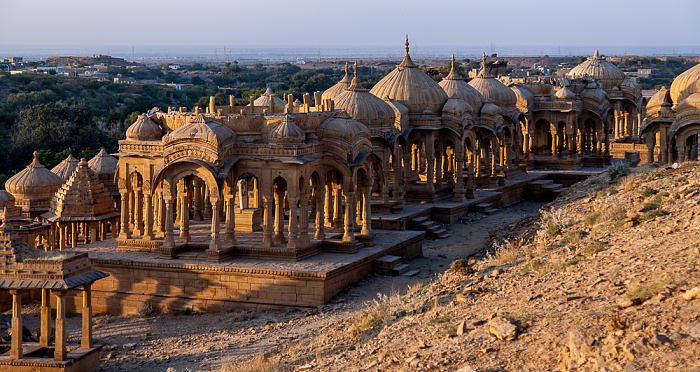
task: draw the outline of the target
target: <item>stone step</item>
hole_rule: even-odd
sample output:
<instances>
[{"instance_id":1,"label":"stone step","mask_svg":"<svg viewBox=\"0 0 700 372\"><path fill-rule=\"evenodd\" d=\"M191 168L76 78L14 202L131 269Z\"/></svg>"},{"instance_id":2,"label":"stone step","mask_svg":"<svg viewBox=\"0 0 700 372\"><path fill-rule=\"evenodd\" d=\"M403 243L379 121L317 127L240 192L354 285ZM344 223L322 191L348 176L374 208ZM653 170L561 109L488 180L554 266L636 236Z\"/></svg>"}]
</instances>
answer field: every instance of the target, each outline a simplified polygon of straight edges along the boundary
<instances>
[{"instance_id":1,"label":"stone step","mask_svg":"<svg viewBox=\"0 0 700 372\"><path fill-rule=\"evenodd\" d=\"M527 183L527 186L530 188L541 188L543 187L551 184L555 182L553 180L541 179L543 180L538 180Z\"/></svg>"},{"instance_id":2,"label":"stone step","mask_svg":"<svg viewBox=\"0 0 700 372\"><path fill-rule=\"evenodd\" d=\"M410 270L403 274L402 275L402 276L411 277L416 275L421 271L418 269L413 269L415 270Z\"/></svg>"},{"instance_id":3,"label":"stone step","mask_svg":"<svg viewBox=\"0 0 700 372\"><path fill-rule=\"evenodd\" d=\"M481 213L488 215L492 215L499 212L500 210L496 208L490 207L492 208L488 208L482 211Z\"/></svg>"},{"instance_id":4,"label":"stone step","mask_svg":"<svg viewBox=\"0 0 700 372\"><path fill-rule=\"evenodd\" d=\"M542 189L551 191L562 187L564 185L553 183L542 187Z\"/></svg>"},{"instance_id":5,"label":"stone step","mask_svg":"<svg viewBox=\"0 0 700 372\"><path fill-rule=\"evenodd\" d=\"M397 266L393 268L389 271L389 275L396 276L398 276L404 274L409 271L410 271L410 266L407 264L403 264Z\"/></svg>"},{"instance_id":6,"label":"stone step","mask_svg":"<svg viewBox=\"0 0 700 372\"><path fill-rule=\"evenodd\" d=\"M373 272L383 275L389 275L392 269L399 266L403 264L403 259L399 256L389 255L385 255L373 261L372 266Z\"/></svg>"},{"instance_id":7,"label":"stone step","mask_svg":"<svg viewBox=\"0 0 700 372\"><path fill-rule=\"evenodd\" d=\"M421 216L411 219L410 222L412 222L418 224L422 223L429 220L429 217Z\"/></svg>"}]
</instances>

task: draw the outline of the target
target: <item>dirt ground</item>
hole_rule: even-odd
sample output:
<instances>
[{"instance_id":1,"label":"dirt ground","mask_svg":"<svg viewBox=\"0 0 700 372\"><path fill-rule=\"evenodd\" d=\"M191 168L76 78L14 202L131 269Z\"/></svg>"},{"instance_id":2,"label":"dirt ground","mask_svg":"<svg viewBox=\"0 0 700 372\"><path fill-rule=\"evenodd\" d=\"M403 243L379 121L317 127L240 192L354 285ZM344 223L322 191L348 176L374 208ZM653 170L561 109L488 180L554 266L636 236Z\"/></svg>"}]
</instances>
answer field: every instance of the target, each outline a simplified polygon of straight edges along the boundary
<instances>
[{"instance_id":1,"label":"dirt ground","mask_svg":"<svg viewBox=\"0 0 700 372\"><path fill-rule=\"evenodd\" d=\"M328 304L318 308L302 308L279 311L256 312L248 311L210 314L185 314L181 315L161 314L145 317L120 317L104 315L95 316L94 338L96 343L103 345L101 371L164 371L168 368L193 371L219 369L223 363L243 359L258 353L278 350L286 345L299 343L323 333L333 324L352 317L381 294L405 293L408 287L420 283L427 283L446 270L455 259L466 257L483 248L489 232L495 227L507 225L525 217L537 214L541 203L523 202L501 210L494 215L468 214L459 222L447 227L452 236L443 240L428 239L424 240L424 256L408 261L412 268L420 268L420 273L414 277L373 275L343 291ZM31 330L38 327L38 304L26 304L24 322ZM69 318L69 340L79 341L80 316Z\"/></svg>"}]
</instances>

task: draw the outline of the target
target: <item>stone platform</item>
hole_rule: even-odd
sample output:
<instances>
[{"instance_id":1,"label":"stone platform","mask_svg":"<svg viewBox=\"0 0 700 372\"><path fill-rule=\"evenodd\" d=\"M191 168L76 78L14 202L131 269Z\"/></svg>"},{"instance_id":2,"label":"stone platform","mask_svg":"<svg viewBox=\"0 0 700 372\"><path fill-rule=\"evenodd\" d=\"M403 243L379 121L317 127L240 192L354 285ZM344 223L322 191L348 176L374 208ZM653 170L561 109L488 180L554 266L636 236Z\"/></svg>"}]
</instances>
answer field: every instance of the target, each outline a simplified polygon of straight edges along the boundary
<instances>
[{"instance_id":1,"label":"stone platform","mask_svg":"<svg viewBox=\"0 0 700 372\"><path fill-rule=\"evenodd\" d=\"M109 278L96 282L92 289L94 313L135 314L141 306L147 303L159 311L170 311L188 308L200 311L223 311L236 308L267 309L286 307L310 307L324 304L348 285L360 280L372 272L372 262L386 255L399 256L408 259L422 255L422 242L426 233L415 231L375 231L374 246L362 247L355 253L334 253L321 250L318 254L296 261L281 259L259 259L243 257L234 257L221 262L207 262L204 250L192 250L181 252L176 259L163 258L158 252L125 252L116 250L117 242L113 239L81 246L75 250L87 251L96 269L109 273ZM260 233L237 233L237 238L242 245L252 245ZM80 297L76 296L69 303L70 310L80 310ZM194 241L199 238L197 234L193 234ZM283 246L275 247L284 250Z\"/></svg>"}]
</instances>

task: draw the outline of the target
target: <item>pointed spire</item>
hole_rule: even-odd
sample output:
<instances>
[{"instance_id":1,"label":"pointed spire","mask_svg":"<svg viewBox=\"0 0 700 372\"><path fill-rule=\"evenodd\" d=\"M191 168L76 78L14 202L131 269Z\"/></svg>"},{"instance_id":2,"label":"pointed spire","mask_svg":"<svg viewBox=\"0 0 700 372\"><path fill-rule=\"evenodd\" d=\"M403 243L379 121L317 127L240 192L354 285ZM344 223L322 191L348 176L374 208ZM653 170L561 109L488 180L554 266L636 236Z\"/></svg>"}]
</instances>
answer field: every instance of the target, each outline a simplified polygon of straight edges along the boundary
<instances>
[{"instance_id":1,"label":"pointed spire","mask_svg":"<svg viewBox=\"0 0 700 372\"><path fill-rule=\"evenodd\" d=\"M269 85L266 89L266 90L263 94L263 96L268 96L268 97L272 95L273 95L273 93Z\"/></svg>"},{"instance_id":2,"label":"pointed spire","mask_svg":"<svg viewBox=\"0 0 700 372\"><path fill-rule=\"evenodd\" d=\"M595 59L600 59L599 56L599 51L597 50L596 49L592 58Z\"/></svg>"},{"instance_id":3,"label":"pointed spire","mask_svg":"<svg viewBox=\"0 0 700 372\"><path fill-rule=\"evenodd\" d=\"M408 35L406 35L405 48L406 53L399 67L407 67L412 68L417 67L413 62L409 54L409 44Z\"/></svg>"},{"instance_id":4,"label":"pointed spire","mask_svg":"<svg viewBox=\"0 0 700 372\"><path fill-rule=\"evenodd\" d=\"M489 77L491 76L489 71L487 68L487 60L485 52L482 52L482 66L480 72L479 71L479 76L484 77Z\"/></svg>"},{"instance_id":5,"label":"pointed spire","mask_svg":"<svg viewBox=\"0 0 700 372\"><path fill-rule=\"evenodd\" d=\"M446 80L462 80L461 76L458 75L455 70L456 64L456 59L454 54L452 54L451 67L449 74L443 79Z\"/></svg>"},{"instance_id":6,"label":"pointed spire","mask_svg":"<svg viewBox=\"0 0 700 372\"><path fill-rule=\"evenodd\" d=\"M43 168L44 166L39 162L38 157L38 153L39 152L35 151L33 153L33 160L30 164L29 167L36 168Z\"/></svg>"},{"instance_id":7,"label":"pointed spire","mask_svg":"<svg viewBox=\"0 0 700 372\"><path fill-rule=\"evenodd\" d=\"M345 67L345 74L346 76L349 75L349 65L347 61L346 60Z\"/></svg>"},{"instance_id":8,"label":"pointed spire","mask_svg":"<svg viewBox=\"0 0 700 372\"><path fill-rule=\"evenodd\" d=\"M350 85L347 90L352 91L367 91L362 85L358 79L358 61L356 60L353 66L354 74L354 76Z\"/></svg>"},{"instance_id":9,"label":"pointed spire","mask_svg":"<svg viewBox=\"0 0 700 372\"><path fill-rule=\"evenodd\" d=\"M456 64L455 56L456 55L452 54L451 65L451 69L450 73L453 73L455 69L455 62Z\"/></svg>"}]
</instances>

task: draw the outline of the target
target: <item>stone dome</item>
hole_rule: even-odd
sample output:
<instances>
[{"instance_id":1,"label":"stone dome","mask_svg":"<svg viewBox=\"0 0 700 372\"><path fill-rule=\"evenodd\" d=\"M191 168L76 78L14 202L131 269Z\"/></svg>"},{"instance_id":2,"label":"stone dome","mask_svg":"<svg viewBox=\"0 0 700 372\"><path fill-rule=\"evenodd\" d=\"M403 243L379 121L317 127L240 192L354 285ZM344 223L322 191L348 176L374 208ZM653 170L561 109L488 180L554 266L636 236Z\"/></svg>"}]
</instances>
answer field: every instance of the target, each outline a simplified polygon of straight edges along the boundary
<instances>
[{"instance_id":1,"label":"stone dome","mask_svg":"<svg viewBox=\"0 0 700 372\"><path fill-rule=\"evenodd\" d=\"M516 94L504 84L490 74L486 65L486 59L485 54L482 57L482 68L478 75L468 83L471 86L477 90L484 98L486 102L492 103L503 108L515 106L517 101Z\"/></svg>"},{"instance_id":2,"label":"stone dome","mask_svg":"<svg viewBox=\"0 0 700 372\"><path fill-rule=\"evenodd\" d=\"M349 66L346 61L345 68L345 74L343 78L337 83L322 93L322 101L327 99L331 99L335 100L336 96L344 92L350 85L352 80L349 74Z\"/></svg>"},{"instance_id":3,"label":"stone dome","mask_svg":"<svg viewBox=\"0 0 700 372\"><path fill-rule=\"evenodd\" d=\"M678 104L683 100L694 93L700 92L700 63L678 75L673 81L670 88L671 97L674 103Z\"/></svg>"},{"instance_id":4,"label":"stone dome","mask_svg":"<svg viewBox=\"0 0 700 372\"><path fill-rule=\"evenodd\" d=\"M659 110L661 106L665 101L666 94L670 91L664 86L656 92L648 101L646 106L647 112L651 113Z\"/></svg>"},{"instance_id":5,"label":"stone dome","mask_svg":"<svg viewBox=\"0 0 700 372\"><path fill-rule=\"evenodd\" d=\"M118 160L114 157L109 154L102 148L99 153L95 156L88 162L88 166L98 175L101 180L113 180L114 176L116 172Z\"/></svg>"},{"instance_id":6,"label":"stone dome","mask_svg":"<svg viewBox=\"0 0 700 372\"><path fill-rule=\"evenodd\" d=\"M516 107L523 112L528 112L530 103L534 102L534 95L529 89L522 87L518 85L513 85L509 88L515 93L516 97Z\"/></svg>"},{"instance_id":7,"label":"stone dome","mask_svg":"<svg viewBox=\"0 0 700 372\"><path fill-rule=\"evenodd\" d=\"M600 58L597 49L593 56L572 69L566 76L570 78L584 77L587 75L592 77L601 83L604 90L610 90L620 85L626 77L622 70L613 64Z\"/></svg>"},{"instance_id":8,"label":"stone dome","mask_svg":"<svg viewBox=\"0 0 700 372\"><path fill-rule=\"evenodd\" d=\"M289 115L285 115L281 123L275 126L269 133L269 139L271 143L288 144L297 144L304 143L306 138L304 131L300 128L290 119Z\"/></svg>"},{"instance_id":9,"label":"stone dome","mask_svg":"<svg viewBox=\"0 0 700 372\"><path fill-rule=\"evenodd\" d=\"M464 100L475 110L479 110L485 101L483 96L475 89L465 81L462 77L455 73L455 58L453 54L452 59L452 66L450 72L443 80L438 83L440 87L444 90L448 97L458 96Z\"/></svg>"},{"instance_id":10,"label":"stone dome","mask_svg":"<svg viewBox=\"0 0 700 372\"><path fill-rule=\"evenodd\" d=\"M371 93L361 85L357 77L358 71L357 61L354 66L354 76L348 89L336 96L334 100L336 109L341 109L350 115L353 119L362 123L369 127L391 127L394 125L395 117L394 109L387 103Z\"/></svg>"},{"instance_id":11,"label":"stone dome","mask_svg":"<svg viewBox=\"0 0 700 372\"><path fill-rule=\"evenodd\" d=\"M486 102L488 103L485 103L481 110L481 116L495 116L500 114L501 112L501 108L494 104L490 102Z\"/></svg>"},{"instance_id":12,"label":"stone dome","mask_svg":"<svg viewBox=\"0 0 700 372\"><path fill-rule=\"evenodd\" d=\"M137 119L126 131L126 140L145 141L156 141L161 139L162 135L162 131L159 125L154 122L148 115L139 115Z\"/></svg>"},{"instance_id":13,"label":"stone dome","mask_svg":"<svg viewBox=\"0 0 700 372\"><path fill-rule=\"evenodd\" d=\"M345 143L352 144L356 137L362 137L371 140L371 134L368 128L360 122L353 120L347 113L341 112L324 121L317 129L317 135L319 138L334 139L339 139L344 141Z\"/></svg>"},{"instance_id":14,"label":"stone dome","mask_svg":"<svg viewBox=\"0 0 700 372\"><path fill-rule=\"evenodd\" d=\"M454 96L446 102L443 108L443 114L447 114L452 115L456 117L462 117L467 114L472 114L474 110L470 104L462 98L458 96Z\"/></svg>"},{"instance_id":15,"label":"stone dome","mask_svg":"<svg viewBox=\"0 0 700 372\"><path fill-rule=\"evenodd\" d=\"M676 107L676 113L678 117L685 113L696 111L700 110L700 92L692 94L679 103Z\"/></svg>"},{"instance_id":16,"label":"stone dome","mask_svg":"<svg viewBox=\"0 0 700 372\"><path fill-rule=\"evenodd\" d=\"M422 114L428 111L436 114L440 113L448 97L444 90L430 77L413 63L409 54L409 43L407 36L405 45L406 47L406 53L401 63L392 71L375 85L369 92L381 99L388 98L399 102L408 108L410 114Z\"/></svg>"},{"instance_id":17,"label":"stone dome","mask_svg":"<svg viewBox=\"0 0 700 372\"><path fill-rule=\"evenodd\" d=\"M14 196L5 190L0 190L0 208L10 207L14 206L15 198Z\"/></svg>"},{"instance_id":18,"label":"stone dome","mask_svg":"<svg viewBox=\"0 0 700 372\"><path fill-rule=\"evenodd\" d=\"M274 106L282 107L286 105L286 101L276 96L272 91L270 87L267 87L266 91L258 98L254 100L254 106L260 106L269 107L271 102L274 102Z\"/></svg>"},{"instance_id":19,"label":"stone dome","mask_svg":"<svg viewBox=\"0 0 700 372\"><path fill-rule=\"evenodd\" d=\"M590 82L592 83L587 84L586 88L580 93L581 100L592 100L598 103L605 101L607 96L606 92L602 89L601 89L600 85L594 82Z\"/></svg>"},{"instance_id":20,"label":"stone dome","mask_svg":"<svg viewBox=\"0 0 700 372\"><path fill-rule=\"evenodd\" d=\"M63 184L64 180L60 177L44 167L37 159L38 153L34 151L34 159L25 169L19 172L6 181L5 187L7 191L17 197L27 198L48 196L50 198L57 190Z\"/></svg>"},{"instance_id":21,"label":"stone dome","mask_svg":"<svg viewBox=\"0 0 700 372\"><path fill-rule=\"evenodd\" d=\"M74 157L70 153L69 156L60 163L50 170L60 177L65 181L69 178L78 166L79 161Z\"/></svg>"},{"instance_id":22,"label":"stone dome","mask_svg":"<svg viewBox=\"0 0 700 372\"><path fill-rule=\"evenodd\" d=\"M621 84L620 89L625 93L632 94L630 95L636 96L641 94L641 88L639 84L634 80L630 78L625 78Z\"/></svg>"},{"instance_id":23,"label":"stone dome","mask_svg":"<svg viewBox=\"0 0 700 372\"><path fill-rule=\"evenodd\" d=\"M181 140L205 142L215 148L219 148L225 143L235 139L235 133L228 127L210 119L206 119L203 115L197 115L191 122L164 136L163 143L169 143Z\"/></svg>"},{"instance_id":24,"label":"stone dome","mask_svg":"<svg viewBox=\"0 0 700 372\"><path fill-rule=\"evenodd\" d=\"M555 92L555 98L559 100L574 100L577 96L570 90L565 86L563 86Z\"/></svg>"}]
</instances>

